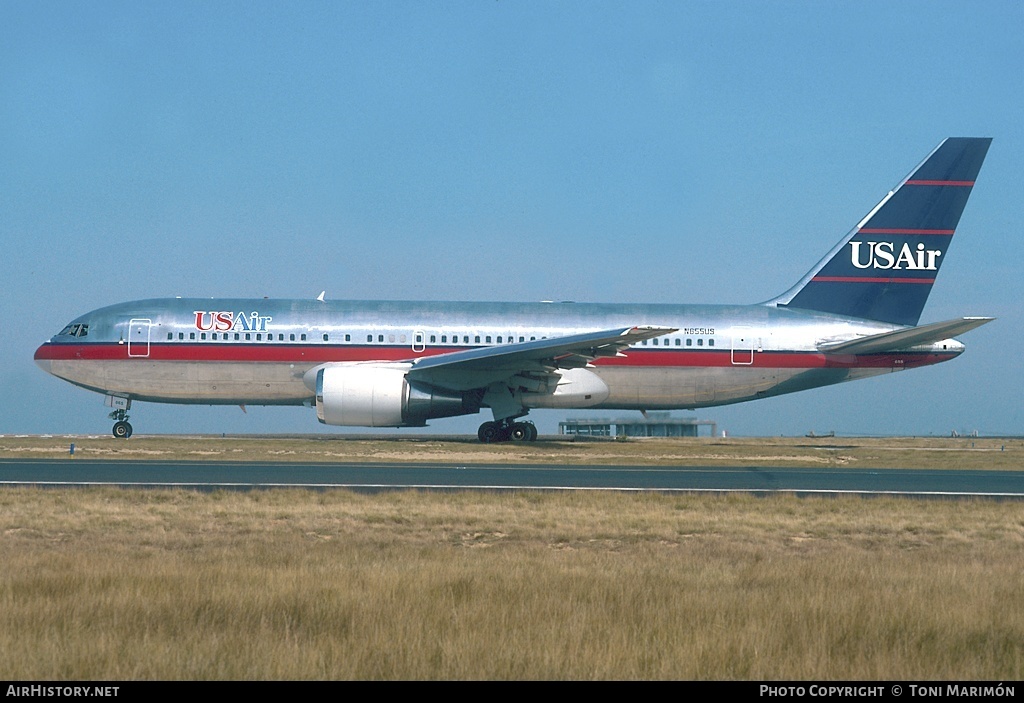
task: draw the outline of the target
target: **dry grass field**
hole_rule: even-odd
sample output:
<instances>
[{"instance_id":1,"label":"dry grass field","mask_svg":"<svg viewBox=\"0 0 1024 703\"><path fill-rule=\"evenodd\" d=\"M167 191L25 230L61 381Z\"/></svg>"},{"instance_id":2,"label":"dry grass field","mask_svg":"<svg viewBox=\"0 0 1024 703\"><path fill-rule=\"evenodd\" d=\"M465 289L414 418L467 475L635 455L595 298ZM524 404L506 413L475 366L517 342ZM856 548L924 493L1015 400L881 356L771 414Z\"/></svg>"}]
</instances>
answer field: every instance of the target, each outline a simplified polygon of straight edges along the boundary
<instances>
[{"instance_id":1,"label":"dry grass field","mask_svg":"<svg viewBox=\"0 0 1024 703\"><path fill-rule=\"evenodd\" d=\"M169 490L11 488L0 493L0 678L19 680L134 679L1021 679L1024 672L1024 514L1019 502L677 495L601 493L357 493L286 490L209 493ZM875 465L910 456L915 467L958 460L1019 464L1021 446L985 440L926 440L924 451L897 439L866 447L841 438L842 449L819 449L815 440L639 443L590 443L500 447L497 458L469 443L309 442L261 439L265 458L409 453L433 462L436 451L475 454L487 461L568 461L594 450L615 464L649 451L661 462L696 456L752 457L783 454L800 463L824 456L840 465ZM82 455L206 451L238 456L243 440L190 441L173 448L167 438L77 440ZM67 439L2 438L0 456L34 456L67 449Z\"/></svg>"}]
</instances>

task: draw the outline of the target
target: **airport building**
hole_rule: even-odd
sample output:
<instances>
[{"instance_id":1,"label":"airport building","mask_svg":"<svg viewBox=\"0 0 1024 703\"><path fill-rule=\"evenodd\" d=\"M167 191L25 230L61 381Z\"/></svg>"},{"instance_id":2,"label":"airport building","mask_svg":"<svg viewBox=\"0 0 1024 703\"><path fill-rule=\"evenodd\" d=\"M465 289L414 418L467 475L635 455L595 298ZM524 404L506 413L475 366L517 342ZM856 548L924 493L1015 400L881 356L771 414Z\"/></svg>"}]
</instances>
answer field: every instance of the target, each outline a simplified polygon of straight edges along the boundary
<instances>
[{"instance_id":1,"label":"airport building","mask_svg":"<svg viewBox=\"0 0 1024 703\"><path fill-rule=\"evenodd\" d=\"M567 419L559 423L559 434L566 435L605 437L695 437L700 436L700 427L705 426L710 428L710 436L717 436L717 421L675 417L667 412L649 412L646 417L635 417L612 419L607 418Z\"/></svg>"}]
</instances>

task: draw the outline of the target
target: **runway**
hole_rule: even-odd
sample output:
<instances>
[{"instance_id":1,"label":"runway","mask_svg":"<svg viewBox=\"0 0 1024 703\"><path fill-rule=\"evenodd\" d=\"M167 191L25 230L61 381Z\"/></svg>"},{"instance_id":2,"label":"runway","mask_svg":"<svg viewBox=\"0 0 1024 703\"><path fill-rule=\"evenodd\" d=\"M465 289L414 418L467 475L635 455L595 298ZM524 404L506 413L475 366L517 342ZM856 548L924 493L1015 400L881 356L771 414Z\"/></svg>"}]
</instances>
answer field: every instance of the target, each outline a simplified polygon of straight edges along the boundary
<instances>
[{"instance_id":1,"label":"runway","mask_svg":"<svg viewBox=\"0 0 1024 703\"><path fill-rule=\"evenodd\" d=\"M403 463L321 463L99 460L70 458L59 460L0 460L0 486L42 486L55 487L114 486L148 488L183 488L200 490L290 487L314 489L394 490L403 489L436 490L596 490L724 493L733 492L758 493L900 495L924 497L1024 499L1024 471L868 469L835 469L764 467L582 466L474 464L470 465Z\"/></svg>"}]
</instances>

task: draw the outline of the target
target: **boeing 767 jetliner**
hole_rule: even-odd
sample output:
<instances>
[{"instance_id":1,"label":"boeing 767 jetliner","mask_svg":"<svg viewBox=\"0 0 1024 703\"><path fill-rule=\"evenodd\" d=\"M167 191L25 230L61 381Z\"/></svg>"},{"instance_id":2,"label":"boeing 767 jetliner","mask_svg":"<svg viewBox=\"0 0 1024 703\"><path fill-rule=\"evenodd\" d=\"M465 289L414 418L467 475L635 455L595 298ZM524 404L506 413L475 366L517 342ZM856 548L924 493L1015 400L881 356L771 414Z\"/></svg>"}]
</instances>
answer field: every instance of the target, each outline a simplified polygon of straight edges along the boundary
<instances>
[{"instance_id":1,"label":"boeing 767 jetliner","mask_svg":"<svg viewBox=\"0 0 1024 703\"><path fill-rule=\"evenodd\" d=\"M767 302L751 305L496 303L233 299L154 299L113 305L79 316L36 350L35 360L46 372L108 397L115 438L131 436L128 412L133 401L194 404L314 405L320 422L331 425L374 427L421 427L432 419L476 413L488 407L494 418L479 426L480 441L535 440L535 425L521 420L532 408L690 409L748 401L945 361L962 354L965 346L953 338L993 319L983 316L917 325L991 142L990 138L948 138L892 190L791 289Z\"/></svg>"}]
</instances>

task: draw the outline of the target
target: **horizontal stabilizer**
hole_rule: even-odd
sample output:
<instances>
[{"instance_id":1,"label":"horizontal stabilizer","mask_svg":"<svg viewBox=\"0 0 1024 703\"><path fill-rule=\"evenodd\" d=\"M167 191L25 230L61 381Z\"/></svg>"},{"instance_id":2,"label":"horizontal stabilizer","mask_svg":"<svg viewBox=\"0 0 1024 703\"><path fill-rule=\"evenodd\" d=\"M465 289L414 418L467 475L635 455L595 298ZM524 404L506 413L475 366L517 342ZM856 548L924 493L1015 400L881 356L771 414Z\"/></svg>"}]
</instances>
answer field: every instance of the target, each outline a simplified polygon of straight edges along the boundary
<instances>
[{"instance_id":1,"label":"horizontal stabilizer","mask_svg":"<svg viewBox=\"0 0 1024 703\"><path fill-rule=\"evenodd\" d=\"M916 346L938 342L969 331L995 319L991 317L965 317L958 319L892 331L845 341L824 343L818 345L819 350L825 353L860 354L894 352L908 349Z\"/></svg>"}]
</instances>

